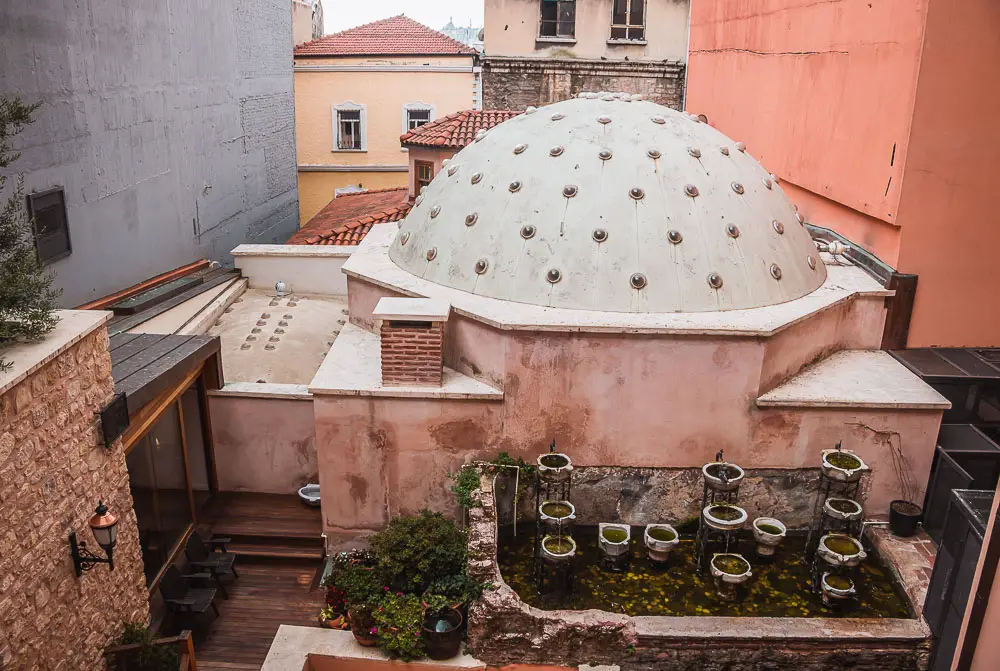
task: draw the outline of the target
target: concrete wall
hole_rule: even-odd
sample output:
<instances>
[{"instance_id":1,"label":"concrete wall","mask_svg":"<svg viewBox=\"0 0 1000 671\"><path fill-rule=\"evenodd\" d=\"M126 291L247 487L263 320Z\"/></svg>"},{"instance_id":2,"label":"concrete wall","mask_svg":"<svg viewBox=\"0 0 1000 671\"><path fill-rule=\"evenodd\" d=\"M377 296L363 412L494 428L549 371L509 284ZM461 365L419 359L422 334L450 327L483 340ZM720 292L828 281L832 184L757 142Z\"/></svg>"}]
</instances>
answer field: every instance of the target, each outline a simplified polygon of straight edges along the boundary
<instances>
[{"instance_id":1,"label":"concrete wall","mask_svg":"<svg viewBox=\"0 0 1000 671\"><path fill-rule=\"evenodd\" d=\"M17 368L0 375L0 500L9 514L0 517L0 667L7 669L104 669L102 649L114 643L126 622L146 623L149 613L137 524L131 496L124 452L120 439L107 448L102 443L96 413L113 397L113 385L106 327L107 312L61 312L62 323L41 342L15 346L3 353ZM114 572L101 564L77 578L74 571L68 537L71 531L102 557L87 523L101 499L119 519Z\"/></svg>"},{"instance_id":2,"label":"concrete wall","mask_svg":"<svg viewBox=\"0 0 1000 671\"><path fill-rule=\"evenodd\" d=\"M350 246L316 245L241 245L232 251L236 266L249 281L250 288L273 291L277 280L283 280L288 293L294 292L323 295L347 295L347 282L342 267L355 248Z\"/></svg>"},{"instance_id":3,"label":"concrete wall","mask_svg":"<svg viewBox=\"0 0 1000 671\"><path fill-rule=\"evenodd\" d=\"M220 490L291 494L306 484L318 482L312 401L308 396L297 398L291 395L246 395L228 394L224 391L211 394L210 403L215 456ZM254 385L261 387L290 385Z\"/></svg>"},{"instance_id":4,"label":"concrete wall","mask_svg":"<svg viewBox=\"0 0 1000 671\"><path fill-rule=\"evenodd\" d=\"M0 60L0 91L45 103L36 122L17 139L24 155L13 167L25 173L28 190L64 186L73 253L52 265L66 305L77 305L204 256L228 262L230 249L243 242L283 242L295 229L297 216L290 8L288 0L198 2L137 4L121 0L99 3L44 1L0 3L0 25L4 26L4 58Z\"/></svg>"},{"instance_id":5,"label":"concrete wall","mask_svg":"<svg viewBox=\"0 0 1000 671\"><path fill-rule=\"evenodd\" d=\"M687 31L689 8L689 0L646 0L646 44L610 43L613 0L588 0L576 2L575 41L550 42L537 39L539 35L540 0L486 0L484 48L486 56L516 56L542 58L569 58L622 60L627 56L630 61L643 60L660 61L664 60L685 61L687 57Z\"/></svg>"},{"instance_id":6,"label":"concrete wall","mask_svg":"<svg viewBox=\"0 0 1000 671\"><path fill-rule=\"evenodd\" d=\"M403 126L403 106L408 103L425 103L434 106L431 119L475 107L477 74L473 70L473 56L438 56L399 58L295 58L295 108L300 176L300 196L303 204L299 222L305 223L333 198L335 189L349 185L360 185L368 190L407 185L408 158L399 141ZM334 145L334 106L348 101L365 105L367 151L338 151Z\"/></svg>"},{"instance_id":7,"label":"concrete wall","mask_svg":"<svg viewBox=\"0 0 1000 671\"><path fill-rule=\"evenodd\" d=\"M751 153L782 178L786 190L811 223L835 229L902 271L920 276L907 346L993 346L1000 332L1000 295L990 289L1000 281L1000 269L991 260L989 215L993 207L987 176L1000 159L1000 133L994 121L1000 112L1000 83L991 68L1000 58L1000 37L989 29L1000 21L1000 7L988 0L888 0L874 4L863 0L811 3L794 0L751 0L739 3L716 3L699 0L693 4L687 108L707 115L713 126L746 143Z\"/></svg>"}]
</instances>

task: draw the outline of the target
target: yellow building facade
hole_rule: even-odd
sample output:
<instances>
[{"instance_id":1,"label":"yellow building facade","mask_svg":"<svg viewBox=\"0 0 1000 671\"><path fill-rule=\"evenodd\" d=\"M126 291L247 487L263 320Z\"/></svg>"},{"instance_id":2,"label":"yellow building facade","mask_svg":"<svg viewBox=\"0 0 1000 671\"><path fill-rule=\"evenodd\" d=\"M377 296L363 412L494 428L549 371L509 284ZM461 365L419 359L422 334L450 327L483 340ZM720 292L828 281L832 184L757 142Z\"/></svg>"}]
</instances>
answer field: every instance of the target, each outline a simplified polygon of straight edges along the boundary
<instances>
[{"instance_id":1,"label":"yellow building facade","mask_svg":"<svg viewBox=\"0 0 1000 671\"><path fill-rule=\"evenodd\" d=\"M399 143L400 134L441 116L480 106L480 77L476 51L405 17L394 17L306 43L295 49L295 96L300 215L300 226L311 219L340 191L380 189L408 185L408 155ZM366 49L375 53L352 53Z\"/></svg>"}]
</instances>

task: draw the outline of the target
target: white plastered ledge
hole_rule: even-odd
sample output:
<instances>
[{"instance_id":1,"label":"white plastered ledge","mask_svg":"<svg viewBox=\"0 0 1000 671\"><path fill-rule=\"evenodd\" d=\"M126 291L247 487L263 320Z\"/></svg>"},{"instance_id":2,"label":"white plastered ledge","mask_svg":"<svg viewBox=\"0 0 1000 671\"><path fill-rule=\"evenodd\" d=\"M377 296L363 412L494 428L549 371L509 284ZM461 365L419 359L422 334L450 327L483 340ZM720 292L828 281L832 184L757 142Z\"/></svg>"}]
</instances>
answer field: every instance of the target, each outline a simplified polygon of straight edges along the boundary
<instances>
[{"instance_id":1,"label":"white plastered ledge","mask_svg":"<svg viewBox=\"0 0 1000 671\"><path fill-rule=\"evenodd\" d=\"M343 271L349 276L408 296L434 298L449 302L455 312L502 330L558 331L694 335L747 336L771 336L822 311L852 299L865 298L878 300L893 295L859 267L834 261L824 254L820 256L827 265L827 279L817 290L800 298L780 304L751 309L693 313L628 313L545 307L496 299L477 295L431 282L403 270L389 258L388 249L398 232L397 226L374 226L344 266Z\"/></svg>"},{"instance_id":2,"label":"white plastered ledge","mask_svg":"<svg viewBox=\"0 0 1000 671\"><path fill-rule=\"evenodd\" d=\"M884 351L849 350L839 352L802 371L784 383L758 398L757 405L761 407L798 407L945 410L952 406L948 400Z\"/></svg>"}]
</instances>

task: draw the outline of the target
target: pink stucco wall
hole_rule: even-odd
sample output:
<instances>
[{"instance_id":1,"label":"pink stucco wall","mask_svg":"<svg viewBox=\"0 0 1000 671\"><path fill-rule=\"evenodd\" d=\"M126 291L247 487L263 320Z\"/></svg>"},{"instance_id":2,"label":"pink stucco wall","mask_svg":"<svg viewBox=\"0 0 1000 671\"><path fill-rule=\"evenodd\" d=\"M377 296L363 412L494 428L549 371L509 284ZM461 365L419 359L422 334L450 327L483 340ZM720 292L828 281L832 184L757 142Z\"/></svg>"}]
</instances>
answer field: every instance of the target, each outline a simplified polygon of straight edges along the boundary
<instances>
[{"instance_id":1,"label":"pink stucco wall","mask_svg":"<svg viewBox=\"0 0 1000 671\"><path fill-rule=\"evenodd\" d=\"M995 209L990 177L1000 158L1000 82L994 72L1000 57L1000 6L992 0L904 0L808 2L804 0L742 0L738 2L693 1L687 103L689 111L706 114L715 128L746 142L750 152L779 176L786 191L811 223L833 228L903 272L919 275L907 346L995 346L1000 338L1000 294L992 289L1000 280L1000 266L992 262L990 213Z\"/></svg>"},{"instance_id":2,"label":"pink stucco wall","mask_svg":"<svg viewBox=\"0 0 1000 671\"><path fill-rule=\"evenodd\" d=\"M241 491L286 494L292 494L305 484L317 482L318 471L312 400L223 396L210 396L210 407L216 464L220 489L224 491Z\"/></svg>"},{"instance_id":3,"label":"pink stucco wall","mask_svg":"<svg viewBox=\"0 0 1000 671\"><path fill-rule=\"evenodd\" d=\"M493 458L500 450L532 461L553 439L581 465L629 465L651 467L700 467L720 450L745 467L789 468L816 467L820 451L843 439L845 448L856 449L876 470L868 497L874 511L881 511L900 494L890 451L901 443L918 490L926 483L941 411L845 411L822 408L756 409L755 398L810 363L840 348L876 348L885 316L881 297L848 300L798 323L770 338L503 331L452 311L445 334L445 364L505 392L502 401L406 399L316 396L314 401L327 530L381 527L391 514L412 512L426 506L442 510L454 510L447 474L471 459ZM350 289L352 322L366 323L383 288L352 278ZM921 501L922 490L911 494Z\"/></svg>"}]
</instances>

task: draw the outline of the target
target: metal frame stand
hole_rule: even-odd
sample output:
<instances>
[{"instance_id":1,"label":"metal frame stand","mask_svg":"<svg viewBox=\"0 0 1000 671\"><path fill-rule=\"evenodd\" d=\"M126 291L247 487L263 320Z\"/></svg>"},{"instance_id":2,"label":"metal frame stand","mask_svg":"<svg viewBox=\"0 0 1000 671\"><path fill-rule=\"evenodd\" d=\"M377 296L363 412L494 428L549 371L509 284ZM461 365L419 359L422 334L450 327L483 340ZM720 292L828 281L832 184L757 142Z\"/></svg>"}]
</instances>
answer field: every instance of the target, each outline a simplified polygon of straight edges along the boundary
<instances>
[{"instance_id":1,"label":"metal frame stand","mask_svg":"<svg viewBox=\"0 0 1000 671\"><path fill-rule=\"evenodd\" d=\"M729 552L730 546L738 544L739 529L730 531L721 531L711 528L706 522L704 516L704 509L710 505L723 504L737 505L738 501L739 487L726 492L713 490L706 480L703 484L703 492L702 503L699 513L699 524L696 536L696 563L704 570L708 570L707 563L703 564L706 556L706 551L711 544L721 542L724 548L723 552Z\"/></svg>"},{"instance_id":2,"label":"metal frame stand","mask_svg":"<svg viewBox=\"0 0 1000 671\"><path fill-rule=\"evenodd\" d=\"M553 591L564 590L567 595L572 585L573 575L573 562L568 562L563 565L549 564L542 559L541 542L545 535L545 530L538 512L543 501L564 500L569 502L571 493L571 478L564 482L546 482L536 475L535 487L536 493L535 519L534 558L534 578L538 594L546 593L546 585Z\"/></svg>"},{"instance_id":3,"label":"metal frame stand","mask_svg":"<svg viewBox=\"0 0 1000 671\"><path fill-rule=\"evenodd\" d=\"M833 480L821 471L819 488L805 548L806 558L810 559L814 554L820 538L828 531L839 531L858 538L863 524L863 518L853 522L829 517L825 512L824 505L827 499L833 497L850 499L857 502L857 497L860 486L860 478L854 482L844 482Z\"/></svg>"}]
</instances>

